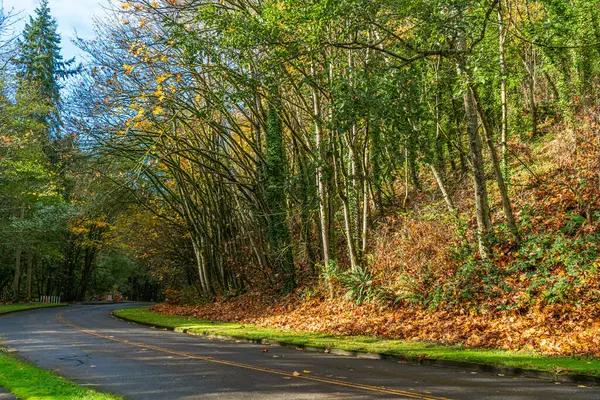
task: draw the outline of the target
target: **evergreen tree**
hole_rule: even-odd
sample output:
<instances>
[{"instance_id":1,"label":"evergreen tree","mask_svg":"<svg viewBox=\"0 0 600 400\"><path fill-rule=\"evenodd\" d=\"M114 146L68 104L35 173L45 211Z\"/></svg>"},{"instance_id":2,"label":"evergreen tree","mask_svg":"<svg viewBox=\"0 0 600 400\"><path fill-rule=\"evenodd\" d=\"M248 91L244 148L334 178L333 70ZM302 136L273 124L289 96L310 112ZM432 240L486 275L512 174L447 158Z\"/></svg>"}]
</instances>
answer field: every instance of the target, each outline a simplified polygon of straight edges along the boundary
<instances>
[{"instance_id":1,"label":"evergreen tree","mask_svg":"<svg viewBox=\"0 0 600 400\"><path fill-rule=\"evenodd\" d=\"M61 38L57 31L57 22L51 15L47 0L42 0L39 6L35 11L35 17L30 17L29 23L26 24L22 37L18 42L19 52L16 62L19 69L18 76L22 86L24 82L36 82L41 95L46 101L51 110L48 114L40 117L41 122L46 122L48 136L50 140L53 134L57 138L61 122L59 114L61 106L60 90L61 88L59 80L78 73L82 67L71 68L75 62L74 58L64 61L61 52Z\"/></svg>"}]
</instances>

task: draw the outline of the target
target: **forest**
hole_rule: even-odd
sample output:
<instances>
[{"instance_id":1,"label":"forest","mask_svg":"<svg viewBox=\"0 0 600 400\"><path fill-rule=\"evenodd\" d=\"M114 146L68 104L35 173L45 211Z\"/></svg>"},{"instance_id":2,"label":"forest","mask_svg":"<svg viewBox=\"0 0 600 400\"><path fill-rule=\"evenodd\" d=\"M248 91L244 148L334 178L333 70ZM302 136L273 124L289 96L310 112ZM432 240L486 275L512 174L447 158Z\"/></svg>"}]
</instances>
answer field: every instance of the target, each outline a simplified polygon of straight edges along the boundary
<instances>
[{"instance_id":1,"label":"forest","mask_svg":"<svg viewBox=\"0 0 600 400\"><path fill-rule=\"evenodd\" d=\"M0 281L0 302L27 301L55 295L66 301L101 299L108 295L165 303L154 308L161 312L287 328L519 349L539 350L549 354L600 355L600 62L600 1L589 0L113 0L104 18L95 20L95 39L75 41L85 56L81 62L62 59L60 35L47 0L43 0L22 31L10 34L16 16L5 10L0 15Z\"/></svg>"}]
</instances>

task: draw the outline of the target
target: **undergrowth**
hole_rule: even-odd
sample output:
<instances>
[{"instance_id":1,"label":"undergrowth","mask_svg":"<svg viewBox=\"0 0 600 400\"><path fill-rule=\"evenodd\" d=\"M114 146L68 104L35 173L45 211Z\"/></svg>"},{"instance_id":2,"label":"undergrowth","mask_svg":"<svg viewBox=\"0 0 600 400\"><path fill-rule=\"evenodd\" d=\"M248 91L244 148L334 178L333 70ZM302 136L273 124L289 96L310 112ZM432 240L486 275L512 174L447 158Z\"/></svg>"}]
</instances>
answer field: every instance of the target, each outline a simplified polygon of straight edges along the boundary
<instances>
[{"instance_id":1,"label":"undergrowth","mask_svg":"<svg viewBox=\"0 0 600 400\"><path fill-rule=\"evenodd\" d=\"M599 144L589 121L582 117L578 121L554 125L546 134L528 143L509 144L521 157L511 161L510 190L521 236L521 243L511 240L503 217L499 194L490 186L492 216L494 227L489 239L495 249L489 260L480 259L474 247L475 221L463 213L445 212L442 200L433 201L436 183L422 179L423 191L411 197L412 207L398 207L389 211L370 234L370 253L364 256L362 266L351 271L342 260L322 267L319 281L308 280L294 293L286 297L273 299L261 292L249 293L238 298L194 307L159 310L163 312L187 313L202 318L348 335L357 334L519 350L534 350L548 354L600 356L600 181ZM471 210L470 184L452 194L459 210ZM463 173L457 172L448 178L457 181L468 179Z\"/></svg>"}]
</instances>

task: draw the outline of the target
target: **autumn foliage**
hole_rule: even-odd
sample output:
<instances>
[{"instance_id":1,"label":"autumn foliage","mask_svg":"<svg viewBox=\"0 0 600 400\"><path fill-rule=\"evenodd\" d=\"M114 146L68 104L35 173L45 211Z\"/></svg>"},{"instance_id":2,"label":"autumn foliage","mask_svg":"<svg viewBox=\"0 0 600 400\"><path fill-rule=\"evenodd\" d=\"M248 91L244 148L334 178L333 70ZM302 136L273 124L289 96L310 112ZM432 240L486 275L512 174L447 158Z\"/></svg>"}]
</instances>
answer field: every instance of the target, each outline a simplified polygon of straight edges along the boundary
<instances>
[{"instance_id":1,"label":"autumn foliage","mask_svg":"<svg viewBox=\"0 0 600 400\"><path fill-rule=\"evenodd\" d=\"M600 317L599 232L593 213L599 206L598 156L600 148L594 133L594 122L582 117L575 125L564 123L554 124L544 137L518 149L520 157L536 160L530 170L515 168L519 175L514 197L525 239L519 247L509 243L498 247L492 259L486 263L461 252L465 233L456 230L458 223L450 215L444 220L430 218L423 212L391 212L372 233L373 243L370 259L372 279L369 284L382 288L388 296L359 304L344 295L348 289L337 281L334 298L329 298L323 283L307 282L293 294L282 298L274 297L263 291L254 291L237 298L196 306L174 305L157 305L154 310L162 313L283 328L348 335L373 335L378 337L460 344L466 346L542 352L548 355L575 355L600 356ZM467 195L457 194L457 198L470 199ZM503 235L500 225L496 234Z\"/></svg>"}]
</instances>

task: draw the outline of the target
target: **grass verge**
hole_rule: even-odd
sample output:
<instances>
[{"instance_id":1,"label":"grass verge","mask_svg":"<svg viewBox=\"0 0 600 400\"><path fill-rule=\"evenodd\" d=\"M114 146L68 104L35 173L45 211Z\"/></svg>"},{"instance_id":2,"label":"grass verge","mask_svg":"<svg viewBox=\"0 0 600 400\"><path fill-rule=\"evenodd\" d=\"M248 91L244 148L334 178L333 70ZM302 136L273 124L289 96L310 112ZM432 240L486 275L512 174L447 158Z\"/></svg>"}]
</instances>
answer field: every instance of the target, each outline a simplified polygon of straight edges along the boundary
<instances>
[{"instance_id":1,"label":"grass verge","mask_svg":"<svg viewBox=\"0 0 600 400\"><path fill-rule=\"evenodd\" d=\"M47 304L39 304L33 303L31 304L20 304L4 305L0 305L0 315L15 312L41 308L48 308L59 307L68 305L67 303Z\"/></svg>"},{"instance_id":2,"label":"grass verge","mask_svg":"<svg viewBox=\"0 0 600 400\"><path fill-rule=\"evenodd\" d=\"M264 339L289 344L328 349L337 349L355 352L375 353L400 357L475 363L500 367L537 371L559 375L568 373L600 377L600 360L595 358L569 357L549 357L534 353L498 350L478 349L419 342L383 339L370 336L340 336L329 334L267 328L254 325L231 323L197 319L188 317L163 315L150 311L148 306L115 310L113 314L120 318L147 325L199 334L226 336L243 339Z\"/></svg>"},{"instance_id":3,"label":"grass verge","mask_svg":"<svg viewBox=\"0 0 600 400\"><path fill-rule=\"evenodd\" d=\"M82 387L50 372L37 367L9 354L4 353L0 353L0 387L4 387L20 399L29 400L122 400L122 398L117 396L97 392Z\"/></svg>"}]
</instances>

